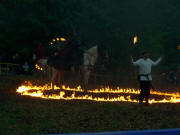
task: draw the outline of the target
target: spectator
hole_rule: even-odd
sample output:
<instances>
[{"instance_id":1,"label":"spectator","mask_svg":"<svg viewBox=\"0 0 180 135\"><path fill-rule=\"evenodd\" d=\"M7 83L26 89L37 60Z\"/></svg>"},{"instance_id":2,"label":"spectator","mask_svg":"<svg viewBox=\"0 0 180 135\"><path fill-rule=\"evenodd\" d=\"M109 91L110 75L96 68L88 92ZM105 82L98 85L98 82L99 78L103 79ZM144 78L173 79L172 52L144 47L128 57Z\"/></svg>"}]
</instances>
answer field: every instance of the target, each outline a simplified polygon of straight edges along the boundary
<instances>
[{"instance_id":1,"label":"spectator","mask_svg":"<svg viewBox=\"0 0 180 135\"><path fill-rule=\"evenodd\" d=\"M176 75L174 71L170 71L169 76L171 82L176 85L177 83L177 79Z\"/></svg>"},{"instance_id":2,"label":"spectator","mask_svg":"<svg viewBox=\"0 0 180 135\"><path fill-rule=\"evenodd\" d=\"M12 62L14 65L12 67L12 72L14 75L19 74L23 73L22 72L22 67L21 66L23 63L22 57L18 54L20 53L16 53L12 58Z\"/></svg>"},{"instance_id":3,"label":"spectator","mask_svg":"<svg viewBox=\"0 0 180 135\"><path fill-rule=\"evenodd\" d=\"M46 53L44 48L43 47L42 43L39 43L39 44L36 49L35 52L35 56L33 53L33 59L35 59L35 63L37 63L38 60L42 59L46 59Z\"/></svg>"},{"instance_id":4,"label":"spectator","mask_svg":"<svg viewBox=\"0 0 180 135\"><path fill-rule=\"evenodd\" d=\"M29 72L29 66L27 61L23 64L22 68L23 66L23 70L25 74L28 74Z\"/></svg>"}]
</instances>

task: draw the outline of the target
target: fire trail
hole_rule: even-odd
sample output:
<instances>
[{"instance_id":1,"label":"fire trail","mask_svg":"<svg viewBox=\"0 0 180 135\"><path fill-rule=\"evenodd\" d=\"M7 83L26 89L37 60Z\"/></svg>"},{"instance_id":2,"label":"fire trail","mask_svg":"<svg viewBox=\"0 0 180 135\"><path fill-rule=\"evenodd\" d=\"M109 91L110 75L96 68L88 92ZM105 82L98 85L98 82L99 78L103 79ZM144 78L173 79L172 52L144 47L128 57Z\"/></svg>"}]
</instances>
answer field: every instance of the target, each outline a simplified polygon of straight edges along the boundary
<instances>
[{"instance_id":1,"label":"fire trail","mask_svg":"<svg viewBox=\"0 0 180 135\"><path fill-rule=\"evenodd\" d=\"M29 82L25 82L25 84L18 87L16 92L22 94L20 95L25 95L29 96L42 98L47 99L66 100L88 100L100 102L131 102L138 103L137 95L140 93L140 90L135 89L131 88L123 89L119 87L115 89L109 88L109 87L98 89L88 90L86 94L83 89L79 86L76 88L71 88L68 86L62 85L62 88L55 86L53 91L52 89L52 85L46 84L42 86L34 86ZM150 98L149 103L179 103L180 101L180 94L178 93L166 93L158 91L151 91L151 96L152 94L151 100Z\"/></svg>"}]
</instances>

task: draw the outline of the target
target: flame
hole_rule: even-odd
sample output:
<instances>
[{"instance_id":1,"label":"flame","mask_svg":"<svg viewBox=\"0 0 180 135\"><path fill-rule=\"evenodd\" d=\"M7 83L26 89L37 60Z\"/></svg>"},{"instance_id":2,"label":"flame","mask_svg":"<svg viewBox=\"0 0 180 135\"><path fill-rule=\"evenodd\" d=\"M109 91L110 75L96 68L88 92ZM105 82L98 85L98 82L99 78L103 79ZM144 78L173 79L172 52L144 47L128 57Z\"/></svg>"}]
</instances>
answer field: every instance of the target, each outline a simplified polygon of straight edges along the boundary
<instances>
[{"instance_id":1,"label":"flame","mask_svg":"<svg viewBox=\"0 0 180 135\"><path fill-rule=\"evenodd\" d=\"M37 63L35 66L35 68L38 70L43 71L43 67L42 69Z\"/></svg>"},{"instance_id":2,"label":"flame","mask_svg":"<svg viewBox=\"0 0 180 135\"><path fill-rule=\"evenodd\" d=\"M135 36L133 41L134 45L138 42L138 38L139 37Z\"/></svg>"},{"instance_id":3,"label":"flame","mask_svg":"<svg viewBox=\"0 0 180 135\"><path fill-rule=\"evenodd\" d=\"M88 100L102 102L131 102L138 103L138 100L136 99L132 99L132 96L130 95L127 96L119 94L139 94L140 92L140 90L133 89L127 88L129 89L124 89L117 87L116 89L112 89L108 87L99 89L89 90L88 91L89 94L85 94L83 89L79 86L76 88L71 88L68 86L62 85L61 88L56 86L54 86L54 90L60 90L57 94L53 94L47 95L44 94L45 91L52 91L52 84L46 84L42 86L34 86L30 83L32 82L25 82L25 85L19 86L17 90L17 93L19 93L22 95L26 95L34 97L38 97L46 99L51 99L70 100ZM150 104L155 103L179 103L180 101L180 94L178 93L165 93L157 91L151 91L151 94L154 95L164 96L166 97L160 100L152 99L148 100ZM106 94L108 95L108 93L111 93L116 95L114 97L106 96L107 97L102 97L102 94ZM71 91L73 93L69 96L65 96L67 91ZM76 92L81 93L81 95L75 94L78 93ZM93 94L99 94L95 96Z\"/></svg>"},{"instance_id":4,"label":"flame","mask_svg":"<svg viewBox=\"0 0 180 135\"><path fill-rule=\"evenodd\" d=\"M93 90L89 90L89 92L98 93L119 93L134 94L139 94L140 92L141 91L133 88L132 89L130 88L124 89L117 87L116 89L112 89L108 87L106 88L97 89ZM155 95L166 96L171 96L180 97L180 94L178 93L166 93L162 92L154 91L151 90L151 94Z\"/></svg>"},{"instance_id":5,"label":"flame","mask_svg":"<svg viewBox=\"0 0 180 135\"><path fill-rule=\"evenodd\" d=\"M60 39L62 42L66 42L67 40L65 38L61 37Z\"/></svg>"}]
</instances>

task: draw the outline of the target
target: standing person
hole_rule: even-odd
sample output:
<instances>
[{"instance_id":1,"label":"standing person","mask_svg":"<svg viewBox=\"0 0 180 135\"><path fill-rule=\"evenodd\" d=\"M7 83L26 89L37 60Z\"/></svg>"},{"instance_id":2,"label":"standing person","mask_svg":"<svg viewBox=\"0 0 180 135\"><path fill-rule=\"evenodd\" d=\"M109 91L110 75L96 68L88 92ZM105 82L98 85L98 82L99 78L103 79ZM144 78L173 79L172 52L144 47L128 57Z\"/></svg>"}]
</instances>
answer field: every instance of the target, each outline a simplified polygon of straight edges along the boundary
<instances>
[{"instance_id":1,"label":"standing person","mask_svg":"<svg viewBox=\"0 0 180 135\"><path fill-rule=\"evenodd\" d=\"M39 66L44 70L46 69L47 65L47 59L46 52L42 43L40 42L35 51L35 56L33 53L34 57L33 55L34 58L32 59L35 59L34 63L34 67L36 64Z\"/></svg>"},{"instance_id":2,"label":"standing person","mask_svg":"<svg viewBox=\"0 0 180 135\"><path fill-rule=\"evenodd\" d=\"M16 65L12 66L12 72L15 76L16 75L18 74L18 75L22 73L22 68L23 60L22 55L21 57L19 53L15 53L17 54L13 55L12 59L12 63Z\"/></svg>"},{"instance_id":3,"label":"standing person","mask_svg":"<svg viewBox=\"0 0 180 135\"><path fill-rule=\"evenodd\" d=\"M138 77L140 84L140 91L141 89L139 97L139 103L142 104L145 97L145 105L149 106L147 105L149 105L148 99L149 101L150 96L151 80L152 82L151 70L152 66L156 66L162 59L162 57L161 57L157 60L155 62L150 59L149 56L148 52L143 52L142 54L142 58L141 58L138 60L134 62L133 58L131 56L131 61L134 66L138 66L139 68L139 72Z\"/></svg>"},{"instance_id":4,"label":"standing person","mask_svg":"<svg viewBox=\"0 0 180 135\"><path fill-rule=\"evenodd\" d=\"M35 59L35 63L39 62L37 61L41 59L46 59L47 57L46 56L46 52L41 42L40 42L37 47L35 51L35 56L33 56Z\"/></svg>"}]
</instances>

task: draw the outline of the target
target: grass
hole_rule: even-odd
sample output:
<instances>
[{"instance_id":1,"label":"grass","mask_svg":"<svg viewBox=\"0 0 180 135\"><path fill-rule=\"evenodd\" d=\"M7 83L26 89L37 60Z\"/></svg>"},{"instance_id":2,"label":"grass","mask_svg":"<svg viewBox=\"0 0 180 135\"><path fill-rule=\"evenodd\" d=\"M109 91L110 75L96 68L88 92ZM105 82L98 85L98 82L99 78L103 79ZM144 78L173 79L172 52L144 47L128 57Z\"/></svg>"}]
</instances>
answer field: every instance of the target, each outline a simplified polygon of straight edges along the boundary
<instances>
[{"instance_id":1,"label":"grass","mask_svg":"<svg viewBox=\"0 0 180 135\"><path fill-rule=\"evenodd\" d=\"M147 107L132 103L104 103L84 101L71 101L47 100L25 96L21 96L15 93L17 87L23 82L25 78L29 80L33 79L32 77L28 77L18 76L14 77L8 76L0 77L0 134L5 135L19 135L57 133L70 133L91 132L114 131L128 130L149 129L180 128L180 104L152 104L151 106Z\"/></svg>"}]
</instances>

